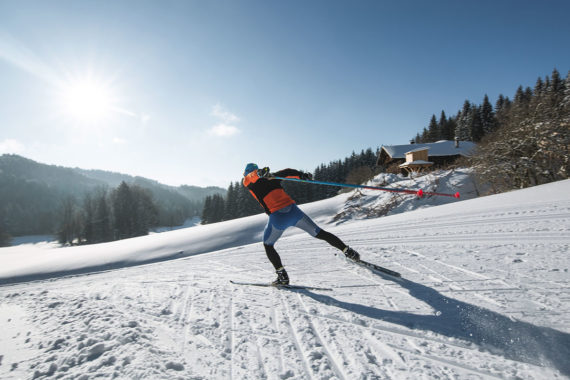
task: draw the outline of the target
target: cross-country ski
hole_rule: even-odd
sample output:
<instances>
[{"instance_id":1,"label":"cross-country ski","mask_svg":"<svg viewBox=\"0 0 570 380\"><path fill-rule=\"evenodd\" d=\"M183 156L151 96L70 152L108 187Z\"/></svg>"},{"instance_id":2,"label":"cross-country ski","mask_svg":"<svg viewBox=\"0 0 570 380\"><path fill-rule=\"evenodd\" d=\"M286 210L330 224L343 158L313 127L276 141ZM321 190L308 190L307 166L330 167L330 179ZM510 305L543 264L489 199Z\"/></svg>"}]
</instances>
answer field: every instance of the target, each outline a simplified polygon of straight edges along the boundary
<instances>
[{"instance_id":1,"label":"cross-country ski","mask_svg":"<svg viewBox=\"0 0 570 380\"><path fill-rule=\"evenodd\" d=\"M401 277L401 274L397 272L383 267L363 260L354 261L350 261L356 264L370 269L376 271L393 276L394 277Z\"/></svg>"},{"instance_id":2,"label":"cross-country ski","mask_svg":"<svg viewBox=\"0 0 570 380\"><path fill-rule=\"evenodd\" d=\"M237 285L255 286L262 287L270 287L286 289L303 290L331 291L333 290L332 288L320 287L300 285L291 284L285 285L269 283L242 282L238 281L230 280L231 283Z\"/></svg>"}]
</instances>

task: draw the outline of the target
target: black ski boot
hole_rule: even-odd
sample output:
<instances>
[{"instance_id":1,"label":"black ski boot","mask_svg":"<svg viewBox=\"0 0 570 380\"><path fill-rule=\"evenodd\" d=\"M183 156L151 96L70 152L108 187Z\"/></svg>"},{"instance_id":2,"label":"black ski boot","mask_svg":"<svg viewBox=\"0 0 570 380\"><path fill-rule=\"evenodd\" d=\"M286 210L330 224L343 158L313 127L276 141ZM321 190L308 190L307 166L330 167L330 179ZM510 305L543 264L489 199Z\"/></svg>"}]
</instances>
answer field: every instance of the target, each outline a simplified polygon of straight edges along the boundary
<instances>
[{"instance_id":1,"label":"black ski boot","mask_svg":"<svg viewBox=\"0 0 570 380\"><path fill-rule=\"evenodd\" d=\"M286 270L282 267L276 271L278 277L277 278L273 283L272 281L272 285L276 286L283 285L289 285L289 278Z\"/></svg>"},{"instance_id":2,"label":"black ski boot","mask_svg":"<svg viewBox=\"0 0 570 380\"><path fill-rule=\"evenodd\" d=\"M360 260L360 256L358 252L351 248L347 246L343 251L343 252L346 256L348 258L355 261L359 261Z\"/></svg>"}]
</instances>

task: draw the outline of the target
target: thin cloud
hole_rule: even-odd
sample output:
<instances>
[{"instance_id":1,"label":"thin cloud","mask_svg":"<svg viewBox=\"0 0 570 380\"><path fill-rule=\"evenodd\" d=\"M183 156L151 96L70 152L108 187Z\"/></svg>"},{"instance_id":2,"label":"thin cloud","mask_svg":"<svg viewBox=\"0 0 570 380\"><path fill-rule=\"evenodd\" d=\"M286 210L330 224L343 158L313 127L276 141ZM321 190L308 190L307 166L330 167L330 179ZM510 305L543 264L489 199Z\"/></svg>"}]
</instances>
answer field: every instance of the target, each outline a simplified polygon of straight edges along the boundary
<instances>
[{"instance_id":1,"label":"thin cloud","mask_svg":"<svg viewBox=\"0 0 570 380\"><path fill-rule=\"evenodd\" d=\"M240 122L240 117L229 111L219 104L217 104L212 107L211 114L213 116L219 121L218 123L209 129L209 134L214 136L227 138L238 134L242 131L233 124Z\"/></svg>"},{"instance_id":2,"label":"thin cloud","mask_svg":"<svg viewBox=\"0 0 570 380\"><path fill-rule=\"evenodd\" d=\"M240 121L240 118L236 115L232 113L227 110L222 106L219 104L217 104L212 107L212 110L211 115L217 118L221 121L225 123L235 123Z\"/></svg>"},{"instance_id":3,"label":"thin cloud","mask_svg":"<svg viewBox=\"0 0 570 380\"><path fill-rule=\"evenodd\" d=\"M150 115L146 114L141 114L140 118L142 123L145 124L147 124L149 121L151 117Z\"/></svg>"},{"instance_id":4,"label":"thin cloud","mask_svg":"<svg viewBox=\"0 0 570 380\"><path fill-rule=\"evenodd\" d=\"M14 139L4 139L6 140L0 142L0 153L5 154L14 154L23 152L25 149L24 145L20 143L20 142Z\"/></svg>"},{"instance_id":5,"label":"thin cloud","mask_svg":"<svg viewBox=\"0 0 570 380\"><path fill-rule=\"evenodd\" d=\"M240 133L240 130L236 127L232 125L220 124L218 124L209 130L210 134L215 136L222 137L230 137Z\"/></svg>"}]
</instances>

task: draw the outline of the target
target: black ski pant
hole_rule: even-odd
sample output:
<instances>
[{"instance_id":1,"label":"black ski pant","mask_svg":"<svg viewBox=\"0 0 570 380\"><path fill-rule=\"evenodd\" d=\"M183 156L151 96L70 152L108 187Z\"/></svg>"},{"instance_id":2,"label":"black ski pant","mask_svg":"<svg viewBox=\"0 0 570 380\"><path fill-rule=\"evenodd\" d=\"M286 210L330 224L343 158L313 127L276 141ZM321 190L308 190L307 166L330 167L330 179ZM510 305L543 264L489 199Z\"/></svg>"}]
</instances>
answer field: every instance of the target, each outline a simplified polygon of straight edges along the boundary
<instances>
[{"instance_id":1,"label":"black ski pant","mask_svg":"<svg viewBox=\"0 0 570 380\"><path fill-rule=\"evenodd\" d=\"M321 229L315 237L325 241L334 247L342 251L347 247L337 236L333 234ZM263 244L268 258L276 270L283 267L280 257L273 245L269 245Z\"/></svg>"}]
</instances>

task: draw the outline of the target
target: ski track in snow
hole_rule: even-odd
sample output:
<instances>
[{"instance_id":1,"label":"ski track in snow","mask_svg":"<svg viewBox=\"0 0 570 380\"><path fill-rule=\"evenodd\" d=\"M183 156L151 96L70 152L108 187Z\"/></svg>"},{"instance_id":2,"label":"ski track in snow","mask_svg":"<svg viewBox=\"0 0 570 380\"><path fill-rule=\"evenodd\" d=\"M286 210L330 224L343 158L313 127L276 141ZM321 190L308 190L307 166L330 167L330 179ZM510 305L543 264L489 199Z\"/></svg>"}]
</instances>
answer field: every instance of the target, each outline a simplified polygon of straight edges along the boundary
<instances>
[{"instance_id":1,"label":"ski track in snow","mask_svg":"<svg viewBox=\"0 0 570 380\"><path fill-rule=\"evenodd\" d=\"M0 286L0 379L62 378L243 379L558 379L570 378L570 290L568 252L570 244L570 199L530 202L517 206L496 204L485 209L475 207L442 219L427 213L350 222L326 227L359 251L364 259L403 273L400 280L350 263L333 248L302 233L285 237L276 244L294 284L334 288L332 292L255 287L230 284L228 280L261 282L274 280L274 273L259 243L174 260L97 273ZM568 193L570 181L561 189Z\"/></svg>"}]
</instances>

